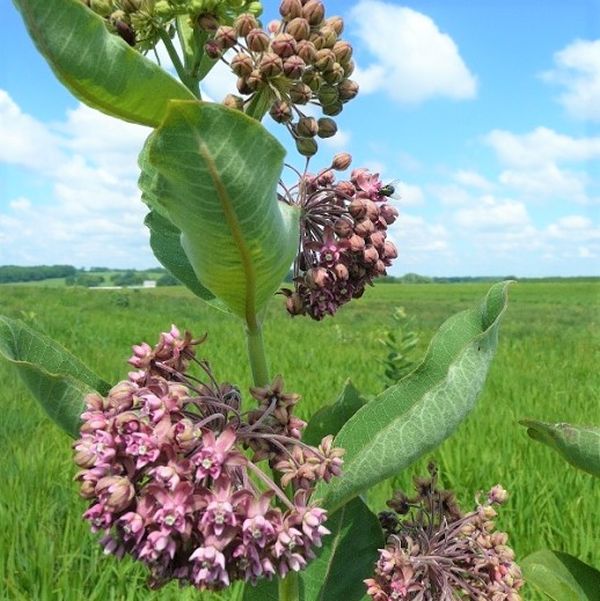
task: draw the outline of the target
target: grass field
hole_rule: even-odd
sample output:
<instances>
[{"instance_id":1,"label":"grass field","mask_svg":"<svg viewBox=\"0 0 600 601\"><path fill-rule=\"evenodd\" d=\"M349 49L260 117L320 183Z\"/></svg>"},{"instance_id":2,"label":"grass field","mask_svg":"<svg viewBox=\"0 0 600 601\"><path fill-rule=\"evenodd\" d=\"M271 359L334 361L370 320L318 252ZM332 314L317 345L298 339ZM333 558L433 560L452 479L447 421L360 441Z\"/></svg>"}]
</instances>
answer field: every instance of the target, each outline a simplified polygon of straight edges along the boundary
<instances>
[{"instance_id":1,"label":"grass field","mask_svg":"<svg viewBox=\"0 0 600 601\"><path fill-rule=\"evenodd\" d=\"M517 284L512 288L510 307L502 328L498 353L479 404L465 424L432 457L438 461L445 483L458 490L463 501L471 500L475 492L500 482L513 494L498 523L508 531L519 558L543 546L566 551L600 567L600 488L597 480L570 467L550 450L529 440L516 419L527 417L578 423L600 423L600 373L598 369L600 284L564 283ZM0 600L118 601L208 599L196 592L169 587L151 594L143 587L144 571L129 561L118 562L102 553L80 517L86 505L77 497L69 439L50 423L6 364L0 362L0 376L3 386L0 419ZM212 310L180 288L133 291L100 291L23 286L3 286L0 290L0 313L25 319L72 350L107 380L114 381L125 376L129 345L144 339L154 344L158 334L173 322L198 334L208 331L209 337L201 352L211 361L218 378L247 388L250 382L241 327L230 316ZM306 418L322 405L333 400L349 374L358 388L370 395L381 390L383 348L378 339L391 324L393 307L402 306L413 316L421 338L417 352L422 355L433 332L448 315L467 307L485 293L488 285L472 284L385 285L372 289L365 298L346 307L335 318L316 323L286 317L278 301L272 304L265 334L273 374L283 373L290 389L303 394L299 413ZM424 471L425 458L417 467L370 492L369 504L379 510L394 488L407 486L413 471ZM524 599L540 599L524 588Z\"/></svg>"}]
</instances>

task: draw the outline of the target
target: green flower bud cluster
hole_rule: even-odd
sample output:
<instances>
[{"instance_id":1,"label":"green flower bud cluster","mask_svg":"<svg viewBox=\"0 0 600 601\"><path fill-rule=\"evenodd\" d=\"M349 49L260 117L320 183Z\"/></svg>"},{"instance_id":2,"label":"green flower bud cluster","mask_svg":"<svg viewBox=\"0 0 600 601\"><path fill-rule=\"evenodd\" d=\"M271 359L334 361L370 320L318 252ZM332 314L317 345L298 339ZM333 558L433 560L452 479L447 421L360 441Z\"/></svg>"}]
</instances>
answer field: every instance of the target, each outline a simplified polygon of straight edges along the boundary
<instances>
[{"instance_id":1,"label":"green flower bud cluster","mask_svg":"<svg viewBox=\"0 0 600 601\"><path fill-rule=\"evenodd\" d=\"M282 0L280 7L281 20L271 22L265 31L252 14L241 14L231 26L205 21L203 27L214 34L204 48L210 58L226 60L237 77L238 95L229 94L224 101L224 105L241 110L260 120L267 111L275 121L284 124L294 138L299 152L305 156L313 156L319 149L315 138L327 138L336 134L337 126L332 118L342 111L345 103L354 98L358 92L358 84L349 78L354 70L351 45L340 37L344 24L340 17L326 18L322 0ZM305 113L301 108L309 103L319 105L326 116L318 119Z\"/></svg>"},{"instance_id":2,"label":"green flower bud cluster","mask_svg":"<svg viewBox=\"0 0 600 601\"><path fill-rule=\"evenodd\" d=\"M128 44L135 47L143 53L154 48L160 39L160 30L170 32L174 18L183 15L188 15L192 24L200 28L199 20L208 17L219 23L231 23L240 13L247 13L258 16L262 11L261 2L254 0L81 0L94 12L105 18L109 30L123 38Z\"/></svg>"}]
</instances>

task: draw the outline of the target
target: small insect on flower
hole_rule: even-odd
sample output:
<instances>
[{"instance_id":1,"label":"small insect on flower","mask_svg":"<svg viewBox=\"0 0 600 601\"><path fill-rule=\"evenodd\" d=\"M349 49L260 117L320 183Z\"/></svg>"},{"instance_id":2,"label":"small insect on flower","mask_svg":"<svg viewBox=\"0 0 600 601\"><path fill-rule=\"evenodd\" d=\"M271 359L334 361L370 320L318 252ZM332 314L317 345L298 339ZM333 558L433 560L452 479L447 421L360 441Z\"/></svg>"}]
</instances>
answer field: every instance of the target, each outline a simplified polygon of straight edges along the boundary
<instances>
[{"instance_id":1,"label":"small insect on flower","mask_svg":"<svg viewBox=\"0 0 600 601\"><path fill-rule=\"evenodd\" d=\"M393 180L393 181L383 185L380 190L380 194L385 197L392 198L398 200L401 198L401 195L398 188L399 188L401 181L398 179Z\"/></svg>"}]
</instances>

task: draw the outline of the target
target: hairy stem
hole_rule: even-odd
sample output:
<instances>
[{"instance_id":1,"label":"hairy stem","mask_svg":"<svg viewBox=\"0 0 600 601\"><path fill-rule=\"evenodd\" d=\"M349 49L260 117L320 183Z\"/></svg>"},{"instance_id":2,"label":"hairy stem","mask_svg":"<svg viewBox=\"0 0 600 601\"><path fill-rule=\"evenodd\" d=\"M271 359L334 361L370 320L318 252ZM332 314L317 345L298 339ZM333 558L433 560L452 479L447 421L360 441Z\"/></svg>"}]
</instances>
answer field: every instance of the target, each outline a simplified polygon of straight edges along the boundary
<instances>
[{"instance_id":1,"label":"hairy stem","mask_svg":"<svg viewBox=\"0 0 600 601\"><path fill-rule=\"evenodd\" d=\"M286 577L278 581L279 601L299 601L300 597L299 592L299 580L297 572L289 572Z\"/></svg>"}]
</instances>

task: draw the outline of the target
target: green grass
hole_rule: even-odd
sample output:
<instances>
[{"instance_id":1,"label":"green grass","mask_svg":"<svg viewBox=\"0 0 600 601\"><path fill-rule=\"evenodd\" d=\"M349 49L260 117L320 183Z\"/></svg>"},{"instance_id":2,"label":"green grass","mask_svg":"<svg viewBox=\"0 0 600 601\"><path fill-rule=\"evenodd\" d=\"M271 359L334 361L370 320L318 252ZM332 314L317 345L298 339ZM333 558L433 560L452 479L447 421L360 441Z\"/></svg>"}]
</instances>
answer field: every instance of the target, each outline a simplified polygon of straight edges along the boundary
<instances>
[{"instance_id":1,"label":"green grass","mask_svg":"<svg viewBox=\"0 0 600 601\"><path fill-rule=\"evenodd\" d=\"M519 558L543 546L561 550L600 566L599 499L598 481L572 468L550 450L530 440L516 422L521 416L578 423L600 423L599 399L600 377L597 361L600 284L566 282L521 284L512 287L510 307L502 328L499 348L485 391L469 420L432 456L439 464L445 483L458 490L463 501L471 500L475 492L501 482L513 495L498 521L501 528L507 530ZM101 554L95 539L81 519L86 504L77 497L69 439L50 423L6 364L0 362L0 377L3 384L0 424L0 599L80 601L155 601L207 599L198 593L171 586L154 593L144 589L144 569L127 560L120 562ZM22 318L64 344L105 378L114 381L125 376L129 345L142 340L152 341L173 322L196 333L210 333L202 352L211 361L218 378L247 388L250 382L242 329L231 316L210 309L179 287L141 291L89 291L83 289L3 286L0 292L0 313ZM446 317L478 300L488 288L486 284L420 285L385 284L370 291L363 300L352 303L333 318L320 323L286 317L279 302L272 303L265 336L273 374L284 373L289 388L303 395L299 411L305 419L323 404L333 401L348 374L366 394L381 391L384 350L378 339L390 324L393 308L402 304L414 319L421 338L418 353L422 355L432 334ZM370 492L368 501L374 509L382 509L393 488L406 487L414 470L423 472L427 460ZM540 599L525 588L524 599Z\"/></svg>"}]
</instances>

